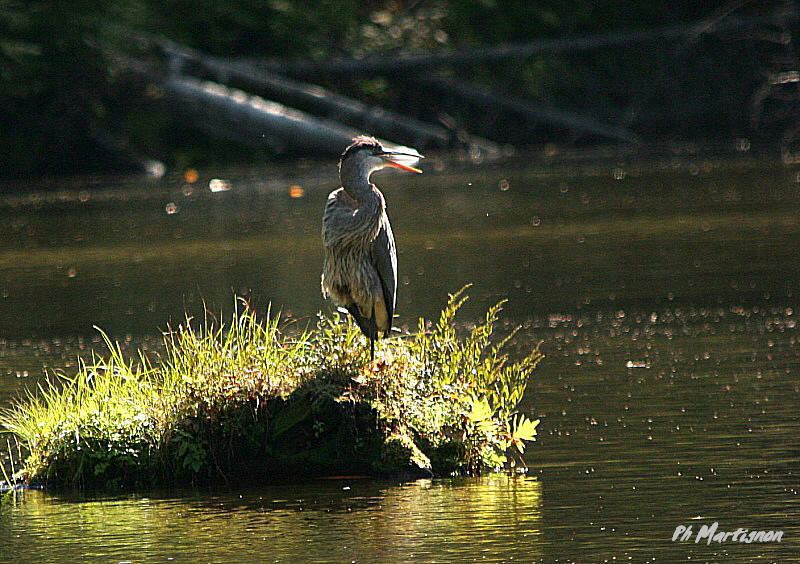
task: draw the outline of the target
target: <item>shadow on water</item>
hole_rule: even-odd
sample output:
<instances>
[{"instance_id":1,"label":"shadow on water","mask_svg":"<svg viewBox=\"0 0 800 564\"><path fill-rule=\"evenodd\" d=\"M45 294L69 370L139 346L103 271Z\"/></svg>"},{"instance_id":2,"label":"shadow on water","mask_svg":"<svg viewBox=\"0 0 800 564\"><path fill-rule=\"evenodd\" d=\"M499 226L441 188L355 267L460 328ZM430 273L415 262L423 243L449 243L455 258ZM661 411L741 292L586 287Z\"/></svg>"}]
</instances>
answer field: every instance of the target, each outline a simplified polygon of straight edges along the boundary
<instances>
[{"instance_id":1,"label":"shadow on water","mask_svg":"<svg viewBox=\"0 0 800 564\"><path fill-rule=\"evenodd\" d=\"M34 561L60 558L253 560L266 555L276 560L341 561L587 560L620 559L784 559L798 552L799 386L797 379L800 260L800 175L775 163L707 158L550 170L508 166L409 177L383 174L374 178L386 194L400 253L399 326L414 328L418 316L435 317L450 291L475 282L463 319L467 325L503 296L510 298L503 319L524 326L514 344L521 352L542 339L545 355L522 408L542 420L539 440L526 451L532 477L432 481L400 485L361 480L276 486L257 491L105 499L67 498L27 491L0 512L1 543ZM43 366L69 369L76 356L100 347L94 324L133 347L159 351L159 330L201 310L204 302L215 310L229 308L234 291L264 310L270 301L302 325L321 309L319 224L323 202L336 179L273 175L267 182L256 173L239 171L225 177L231 190L212 192L204 181L67 187L54 196L13 196L0 201L0 308L0 404L41 376ZM784 530L782 543L671 543L674 527L693 525L694 530L716 521L723 532L740 528Z\"/></svg>"}]
</instances>

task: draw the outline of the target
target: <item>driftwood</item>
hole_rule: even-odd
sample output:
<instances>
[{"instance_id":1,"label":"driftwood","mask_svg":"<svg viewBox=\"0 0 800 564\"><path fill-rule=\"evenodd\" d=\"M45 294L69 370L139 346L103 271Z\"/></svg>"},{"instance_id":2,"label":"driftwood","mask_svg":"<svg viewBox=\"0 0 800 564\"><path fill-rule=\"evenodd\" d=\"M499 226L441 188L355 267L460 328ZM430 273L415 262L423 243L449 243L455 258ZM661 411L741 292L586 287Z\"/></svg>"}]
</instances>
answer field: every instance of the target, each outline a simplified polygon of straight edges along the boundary
<instances>
[{"instance_id":1,"label":"driftwood","mask_svg":"<svg viewBox=\"0 0 800 564\"><path fill-rule=\"evenodd\" d=\"M359 132L329 120L318 118L286 106L218 83L186 77L173 76L166 79L162 84L167 102L176 110L191 117L194 125L212 134L233 140L244 145L256 147L268 145L280 151L298 147L323 154L339 154Z\"/></svg>"},{"instance_id":2,"label":"driftwood","mask_svg":"<svg viewBox=\"0 0 800 564\"><path fill-rule=\"evenodd\" d=\"M421 148L449 148L453 143L452 133L443 127L431 124L376 106L371 106L354 99L336 94L320 86L296 81L262 69L256 65L207 55L192 49L162 41L159 46L170 59L170 72L176 75L182 72L200 73L211 76L221 83L232 84L249 91L253 91L292 106L304 107L335 122L344 121L362 132L368 132L380 137ZM496 144L484 139L470 136L469 145L487 156L498 152Z\"/></svg>"},{"instance_id":3,"label":"driftwood","mask_svg":"<svg viewBox=\"0 0 800 564\"><path fill-rule=\"evenodd\" d=\"M173 72L164 73L149 61L139 58L133 58L118 52L109 51L105 53L132 76L157 86L160 90L163 103L173 112L182 116L193 126L215 136L231 140L242 145L258 148L268 146L280 152L290 149L303 149L325 154L336 155L360 133L330 120L317 118L306 113L219 83L183 76Z\"/></svg>"}]
</instances>

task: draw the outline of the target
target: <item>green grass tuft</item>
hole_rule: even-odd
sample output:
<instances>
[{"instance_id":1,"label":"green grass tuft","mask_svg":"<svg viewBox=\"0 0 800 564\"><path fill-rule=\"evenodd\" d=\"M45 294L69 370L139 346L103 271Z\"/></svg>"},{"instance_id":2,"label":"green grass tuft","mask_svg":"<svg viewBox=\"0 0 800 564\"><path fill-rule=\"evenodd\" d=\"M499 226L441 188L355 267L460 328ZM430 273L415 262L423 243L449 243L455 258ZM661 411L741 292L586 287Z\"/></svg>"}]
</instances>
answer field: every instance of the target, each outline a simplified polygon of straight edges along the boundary
<instances>
[{"instance_id":1,"label":"green grass tuft","mask_svg":"<svg viewBox=\"0 0 800 564\"><path fill-rule=\"evenodd\" d=\"M421 319L417 333L380 341L375 362L370 362L363 337L347 315L319 316L316 328L291 337L281 332L280 317L269 312L263 321L241 301L227 327L204 318L200 323L190 319L165 335L165 356L152 364L141 352L135 360L126 359L119 346L101 332L111 354L80 363L78 373L71 379L59 373L0 413L0 423L29 453L17 480L61 486L127 487L200 483L346 472L393 474L472 472L521 465L525 443L535 439L537 423L516 411L531 374L542 357L538 346L519 362L511 363L503 350L516 332L492 345L493 330L504 302L490 308L484 321L463 338L457 334L454 318L466 299L465 288L451 296L436 325Z\"/></svg>"}]
</instances>

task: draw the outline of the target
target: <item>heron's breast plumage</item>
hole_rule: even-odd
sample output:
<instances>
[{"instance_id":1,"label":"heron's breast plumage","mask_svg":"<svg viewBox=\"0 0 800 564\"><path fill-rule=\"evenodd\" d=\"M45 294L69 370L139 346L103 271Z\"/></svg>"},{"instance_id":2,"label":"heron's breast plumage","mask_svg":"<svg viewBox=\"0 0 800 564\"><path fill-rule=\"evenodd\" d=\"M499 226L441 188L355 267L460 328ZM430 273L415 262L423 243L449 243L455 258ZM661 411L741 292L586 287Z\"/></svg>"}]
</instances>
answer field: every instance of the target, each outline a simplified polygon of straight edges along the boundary
<instances>
[{"instance_id":1,"label":"heron's breast plumage","mask_svg":"<svg viewBox=\"0 0 800 564\"><path fill-rule=\"evenodd\" d=\"M354 303L361 309L368 312L372 309L376 289L380 290L380 282L375 268L371 261L371 246L377 235L385 215L385 206L381 195L373 209L358 209L355 201L341 188L329 194L323 218L322 236L325 252L321 283L323 296L330 296L337 305L346 307Z\"/></svg>"}]
</instances>

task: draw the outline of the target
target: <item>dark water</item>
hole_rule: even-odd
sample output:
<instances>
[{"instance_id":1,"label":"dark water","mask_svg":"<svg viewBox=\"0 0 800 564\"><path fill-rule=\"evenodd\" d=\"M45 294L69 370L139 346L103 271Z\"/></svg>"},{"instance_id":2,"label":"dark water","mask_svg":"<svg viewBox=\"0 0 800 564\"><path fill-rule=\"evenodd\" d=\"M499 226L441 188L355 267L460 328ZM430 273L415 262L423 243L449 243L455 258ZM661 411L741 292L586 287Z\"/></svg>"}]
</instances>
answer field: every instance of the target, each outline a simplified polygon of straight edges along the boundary
<instances>
[{"instance_id":1,"label":"dark water","mask_svg":"<svg viewBox=\"0 0 800 564\"><path fill-rule=\"evenodd\" d=\"M528 448L529 476L391 483L356 478L265 487L240 491L177 492L108 498L67 497L28 490L0 507L0 561L358 561L659 561L692 560L786 561L800 555L800 397L798 328L800 277L800 175L775 161L691 157L648 162L528 168L510 164L457 172L433 161L423 176L379 175L400 249L399 325L414 327L418 316L435 317L449 292L474 282L462 320L468 326L498 299L508 298L504 320L524 327L514 345L520 353L541 339L546 356L532 382L523 409L542 420L539 441ZM229 309L235 292L264 310L270 301L302 325L325 305L319 294L319 218L325 197L336 181L291 169L217 174L230 182L230 191L211 193L207 176L191 187L180 181L105 180L64 183L56 196L7 196L0 205L0 405L40 378L44 367L70 369L77 355L100 349L94 324L131 346L158 350L159 330L203 308ZM783 530L781 543L693 543L697 530L716 521L720 530ZM670 542L677 525L693 526L692 543Z\"/></svg>"}]
</instances>

